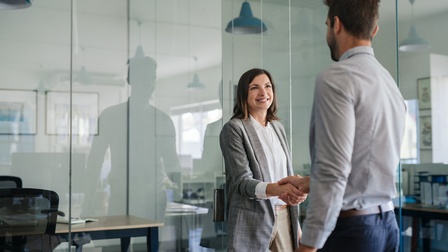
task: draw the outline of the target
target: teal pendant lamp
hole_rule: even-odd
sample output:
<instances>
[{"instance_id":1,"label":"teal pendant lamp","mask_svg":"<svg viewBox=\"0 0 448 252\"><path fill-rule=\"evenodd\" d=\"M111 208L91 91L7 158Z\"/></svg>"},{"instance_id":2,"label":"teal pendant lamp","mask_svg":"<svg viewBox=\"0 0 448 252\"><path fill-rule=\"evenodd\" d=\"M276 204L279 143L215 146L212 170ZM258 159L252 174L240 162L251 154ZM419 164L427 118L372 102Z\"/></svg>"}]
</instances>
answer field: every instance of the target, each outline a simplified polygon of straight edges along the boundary
<instances>
[{"instance_id":1,"label":"teal pendant lamp","mask_svg":"<svg viewBox=\"0 0 448 252\"><path fill-rule=\"evenodd\" d=\"M407 38L402 41L401 42L399 46L399 50L403 52L417 52L426 50L430 48L430 46L428 42L424 39L418 35L414 24L412 24L410 30L408 38Z\"/></svg>"},{"instance_id":2,"label":"teal pendant lamp","mask_svg":"<svg viewBox=\"0 0 448 252\"><path fill-rule=\"evenodd\" d=\"M31 1L29 0L0 0L0 9L11 9L9 10L18 9L23 9L31 6Z\"/></svg>"},{"instance_id":3,"label":"teal pendant lamp","mask_svg":"<svg viewBox=\"0 0 448 252\"><path fill-rule=\"evenodd\" d=\"M139 20L137 20L138 28L139 40L139 44L136 49L136 51L134 57L135 58L144 58L145 56L143 48L141 44L141 26L142 22Z\"/></svg>"},{"instance_id":4,"label":"teal pendant lamp","mask_svg":"<svg viewBox=\"0 0 448 252\"><path fill-rule=\"evenodd\" d=\"M196 90L203 89L205 88L205 84L200 81L197 72L195 72L195 73L191 82L189 84L188 82L187 88L191 90ZM198 57L194 56L195 64L195 71L198 71L197 70L197 58Z\"/></svg>"},{"instance_id":5,"label":"teal pendant lamp","mask_svg":"<svg viewBox=\"0 0 448 252\"><path fill-rule=\"evenodd\" d=\"M413 22L414 16L414 12L413 5L415 1L416 0L409 0L411 4L411 26L408 38L407 38L400 42L399 47L399 51L406 52L418 52L426 50L430 48L430 44L424 39L418 35L416 28Z\"/></svg>"},{"instance_id":6,"label":"teal pendant lamp","mask_svg":"<svg viewBox=\"0 0 448 252\"><path fill-rule=\"evenodd\" d=\"M94 83L93 80L92 76L90 74L86 69L84 59L84 47L81 47L82 53L82 65L80 70L73 80L81 84L85 84L89 85Z\"/></svg>"},{"instance_id":7,"label":"teal pendant lamp","mask_svg":"<svg viewBox=\"0 0 448 252\"><path fill-rule=\"evenodd\" d=\"M197 73L195 73L193 77L192 83L191 81L187 86L188 89L204 89L205 87L205 85L201 82L200 81Z\"/></svg>"},{"instance_id":8,"label":"teal pendant lamp","mask_svg":"<svg viewBox=\"0 0 448 252\"><path fill-rule=\"evenodd\" d=\"M267 29L263 21L253 16L250 5L247 1L243 2L239 17L234 19L229 22L225 30L226 32L234 34L258 34L266 31Z\"/></svg>"}]
</instances>

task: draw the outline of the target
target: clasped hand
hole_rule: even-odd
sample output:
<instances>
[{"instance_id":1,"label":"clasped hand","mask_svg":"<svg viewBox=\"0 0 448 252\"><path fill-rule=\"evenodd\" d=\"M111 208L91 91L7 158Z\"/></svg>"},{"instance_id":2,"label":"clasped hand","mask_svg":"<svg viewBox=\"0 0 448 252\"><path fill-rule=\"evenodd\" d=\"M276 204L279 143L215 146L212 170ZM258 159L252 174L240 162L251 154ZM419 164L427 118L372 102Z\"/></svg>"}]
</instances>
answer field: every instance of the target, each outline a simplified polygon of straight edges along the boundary
<instances>
[{"instance_id":1,"label":"clasped hand","mask_svg":"<svg viewBox=\"0 0 448 252\"><path fill-rule=\"evenodd\" d=\"M310 190L310 183L309 176L303 177L299 175L291 176L281 179L278 183L279 187L284 189L283 193L281 193L278 197L282 200L289 205L296 205L305 201Z\"/></svg>"}]
</instances>

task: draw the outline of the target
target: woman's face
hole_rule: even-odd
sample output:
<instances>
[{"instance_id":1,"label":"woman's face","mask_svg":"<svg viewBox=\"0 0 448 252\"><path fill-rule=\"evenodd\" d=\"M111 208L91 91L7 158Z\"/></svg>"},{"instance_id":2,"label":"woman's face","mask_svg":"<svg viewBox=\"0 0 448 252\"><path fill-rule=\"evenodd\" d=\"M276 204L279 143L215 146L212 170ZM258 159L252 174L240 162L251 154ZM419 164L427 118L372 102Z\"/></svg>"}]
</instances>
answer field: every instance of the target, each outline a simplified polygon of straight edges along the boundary
<instances>
[{"instance_id":1,"label":"woman's face","mask_svg":"<svg viewBox=\"0 0 448 252\"><path fill-rule=\"evenodd\" d=\"M266 112L272 104L274 97L273 88L269 78L265 73L260 75L256 76L253 80L249 85L248 89L248 95L247 100L249 111L252 114L260 112Z\"/></svg>"}]
</instances>

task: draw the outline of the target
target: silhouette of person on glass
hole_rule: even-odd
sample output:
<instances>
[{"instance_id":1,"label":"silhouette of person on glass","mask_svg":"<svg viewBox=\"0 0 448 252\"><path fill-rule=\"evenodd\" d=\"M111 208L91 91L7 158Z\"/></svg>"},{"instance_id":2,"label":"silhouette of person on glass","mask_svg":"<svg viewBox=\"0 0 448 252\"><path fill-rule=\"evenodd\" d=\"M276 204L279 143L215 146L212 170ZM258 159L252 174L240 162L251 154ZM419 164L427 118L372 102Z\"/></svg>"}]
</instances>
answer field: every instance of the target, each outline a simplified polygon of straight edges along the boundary
<instances>
[{"instance_id":1,"label":"silhouette of person on glass","mask_svg":"<svg viewBox=\"0 0 448 252\"><path fill-rule=\"evenodd\" d=\"M150 104L150 98L155 88L156 70L156 63L152 58L145 56L135 57L128 60L128 75L127 80L131 87L131 94L128 101L107 108L100 115L98 121L98 135L94 136L87 162L88 186L85 197L82 216L96 216L100 207L107 209L107 215L129 214L163 222L167 203L167 196L166 189L175 185L167 176L172 172L180 172L180 165L176 150L176 135L174 125L169 116L154 106ZM109 164L104 156L109 157L110 165L106 181L101 180L101 176L103 164ZM101 197L103 191L110 191L110 197Z\"/></svg>"},{"instance_id":2,"label":"silhouette of person on glass","mask_svg":"<svg viewBox=\"0 0 448 252\"><path fill-rule=\"evenodd\" d=\"M219 136L223 126L223 119L221 115L221 118L207 124L205 129L202 152L202 156L198 167L194 167L195 170L198 169L197 173L203 176L211 177L216 181L215 188L225 189L224 166L222 154L219 143ZM211 209L208 218L203 221L211 224L204 223L204 227L212 225L214 228L214 232L203 232L200 245L207 248L218 249L223 246L223 240L226 231L224 222L213 222L213 215L212 217L213 210ZM223 106L223 82L221 81L218 88L218 96L221 109ZM220 239L213 239L219 235Z\"/></svg>"},{"instance_id":3,"label":"silhouette of person on glass","mask_svg":"<svg viewBox=\"0 0 448 252\"><path fill-rule=\"evenodd\" d=\"M222 153L219 144L219 135L222 129L223 123L222 117L207 124L205 129L203 145L202 154L199 167L194 168L199 170L198 172L203 174L215 176L218 175L222 176L224 171L223 162L218 162L222 160ZM221 80L218 90L219 99L221 109L223 105L222 88L223 85ZM220 184L216 186L221 186Z\"/></svg>"}]
</instances>

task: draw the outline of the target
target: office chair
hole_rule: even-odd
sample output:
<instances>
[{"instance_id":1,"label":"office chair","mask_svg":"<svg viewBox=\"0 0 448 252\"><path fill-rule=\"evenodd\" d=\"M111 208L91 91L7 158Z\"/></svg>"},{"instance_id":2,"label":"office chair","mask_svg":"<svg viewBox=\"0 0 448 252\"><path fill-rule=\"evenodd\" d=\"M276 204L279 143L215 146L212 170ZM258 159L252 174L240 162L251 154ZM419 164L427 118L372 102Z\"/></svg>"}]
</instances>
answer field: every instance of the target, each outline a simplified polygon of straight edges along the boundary
<instances>
[{"instance_id":1,"label":"office chair","mask_svg":"<svg viewBox=\"0 0 448 252\"><path fill-rule=\"evenodd\" d=\"M12 176L7 176L3 175L1 176L0 177L0 189L13 188L22 188L22 181L20 177Z\"/></svg>"},{"instance_id":2,"label":"office chair","mask_svg":"<svg viewBox=\"0 0 448 252\"><path fill-rule=\"evenodd\" d=\"M1 176L0 177L0 189L13 188L21 188L22 186L22 181L20 177L3 175ZM0 246L5 243L5 237L1 237L0 235ZM0 247L0 252L4 252L3 251ZM19 238L15 238L13 239L17 239Z\"/></svg>"},{"instance_id":3,"label":"office chair","mask_svg":"<svg viewBox=\"0 0 448 252\"><path fill-rule=\"evenodd\" d=\"M9 251L24 251L26 243L27 236L50 234L50 235L55 233L58 210L59 198L57 194L53 191L41 189L27 188L10 188L8 189L0 189L0 251L6 250Z\"/></svg>"}]
</instances>

